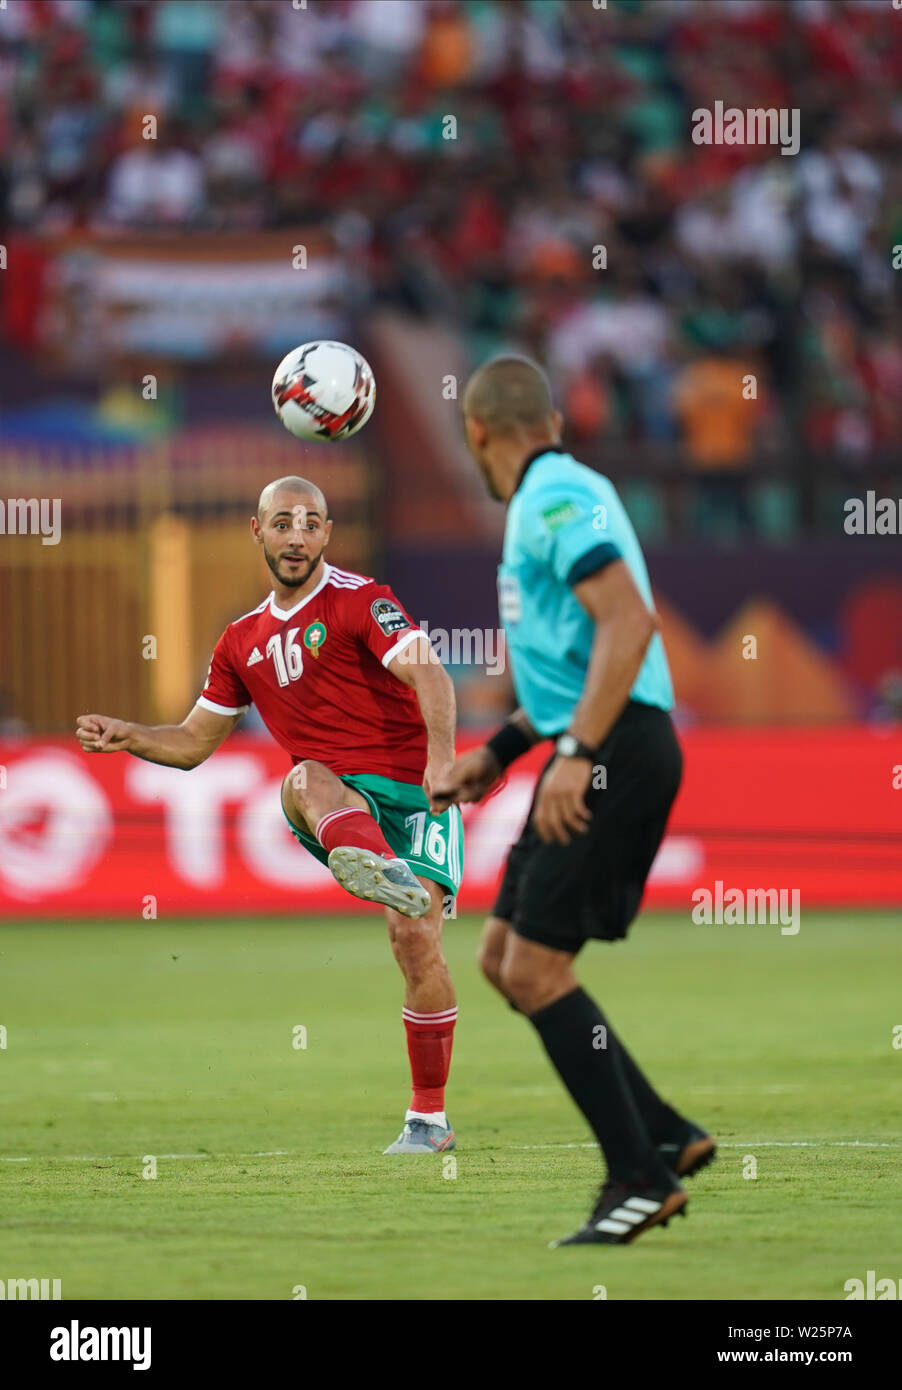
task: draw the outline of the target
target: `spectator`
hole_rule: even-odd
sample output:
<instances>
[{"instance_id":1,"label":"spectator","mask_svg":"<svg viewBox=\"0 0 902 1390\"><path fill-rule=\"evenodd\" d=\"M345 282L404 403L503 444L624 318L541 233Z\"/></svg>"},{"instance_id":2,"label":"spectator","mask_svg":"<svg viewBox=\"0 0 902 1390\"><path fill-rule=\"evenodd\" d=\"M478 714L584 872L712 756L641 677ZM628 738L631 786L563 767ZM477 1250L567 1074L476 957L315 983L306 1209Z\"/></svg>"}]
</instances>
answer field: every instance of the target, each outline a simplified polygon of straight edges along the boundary
<instances>
[{"instance_id":1,"label":"spectator","mask_svg":"<svg viewBox=\"0 0 902 1390\"><path fill-rule=\"evenodd\" d=\"M698 477L696 526L703 532L728 537L735 529L745 530L751 527L747 488L759 402L752 390L760 394L758 375L738 344L718 354L702 352L684 367L674 386L675 407L683 430L683 442L689 465Z\"/></svg>"},{"instance_id":2,"label":"spectator","mask_svg":"<svg viewBox=\"0 0 902 1390\"><path fill-rule=\"evenodd\" d=\"M205 182L203 164L197 156L186 148L171 122L158 129L157 138L143 140L116 157L111 168L106 201L106 216L112 224L136 227L183 226L199 219L204 208Z\"/></svg>"},{"instance_id":3,"label":"spectator","mask_svg":"<svg viewBox=\"0 0 902 1390\"><path fill-rule=\"evenodd\" d=\"M0 136L9 152L0 164L0 197L17 233L26 236L92 225L127 230L242 230L320 225L353 263L356 282L373 301L449 320L476 356L515 344L545 362L587 448L615 437L654 445L682 438L698 475L736 500L755 437L749 401L738 414L726 374L745 364L723 354L734 340L767 369L777 429L787 441L862 456L899 440L899 325L902 283L892 249L901 244L902 24L887 23L885 1L633 0L598 12L583 0L340 0L296 10L287 0L92 0L24 3L0 9ZM692 112L717 100L742 107L802 106L802 152L790 159L765 146L692 143ZM142 139L148 114L160 123L157 141Z\"/></svg>"}]
</instances>

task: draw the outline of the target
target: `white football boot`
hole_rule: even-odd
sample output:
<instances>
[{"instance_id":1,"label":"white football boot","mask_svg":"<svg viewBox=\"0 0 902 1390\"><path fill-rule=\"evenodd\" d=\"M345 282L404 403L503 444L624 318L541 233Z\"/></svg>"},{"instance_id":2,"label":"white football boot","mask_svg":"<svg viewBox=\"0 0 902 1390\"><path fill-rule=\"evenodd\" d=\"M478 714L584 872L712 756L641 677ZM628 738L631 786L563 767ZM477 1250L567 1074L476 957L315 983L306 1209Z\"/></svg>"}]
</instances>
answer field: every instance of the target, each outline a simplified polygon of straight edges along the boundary
<instances>
[{"instance_id":1,"label":"white football boot","mask_svg":"<svg viewBox=\"0 0 902 1390\"><path fill-rule=\"evenodd\" d=\"M420 884L404 859L384 857L373 851L352 846L338 846L329 853L328 866L336 880L346 891L361 899L379 903L411 918L420 918L428 911L431 900L429 892Z\"/></svg>"}]
</instances>

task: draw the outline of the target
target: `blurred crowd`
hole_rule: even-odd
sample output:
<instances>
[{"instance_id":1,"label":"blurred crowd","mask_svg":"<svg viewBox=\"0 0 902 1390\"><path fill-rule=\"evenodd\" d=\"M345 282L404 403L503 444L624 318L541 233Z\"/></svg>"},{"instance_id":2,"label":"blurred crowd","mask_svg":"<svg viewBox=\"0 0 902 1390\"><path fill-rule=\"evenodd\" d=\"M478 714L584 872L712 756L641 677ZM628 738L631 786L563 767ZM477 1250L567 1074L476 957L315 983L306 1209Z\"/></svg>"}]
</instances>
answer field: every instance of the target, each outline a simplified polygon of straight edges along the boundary
<instances>
[{"instance_id":1,"label":"blurred crowd","mask_svg":"<svg viewBox=\"0 0 902 1390\"><path fill-rule=\"evenodd\" d=\"M526 350L548 366L575 438L682 446L692 466L714 479L743 470L753 452L798 447L855 461L896 443L902 427L902 300L892 247L902 243L902 16L884 0L545 0L138 0L17 0L0 13L0 188L6 225L42 232L163 228L248 231L316 223L364 270L372 301L457 325L475 362L500 349ZM771 146L692 143L693 110L727 106L801 109L801 148L790 157ZM753 384L738 393L737 374Z\"/></svg>"}]
</instances>

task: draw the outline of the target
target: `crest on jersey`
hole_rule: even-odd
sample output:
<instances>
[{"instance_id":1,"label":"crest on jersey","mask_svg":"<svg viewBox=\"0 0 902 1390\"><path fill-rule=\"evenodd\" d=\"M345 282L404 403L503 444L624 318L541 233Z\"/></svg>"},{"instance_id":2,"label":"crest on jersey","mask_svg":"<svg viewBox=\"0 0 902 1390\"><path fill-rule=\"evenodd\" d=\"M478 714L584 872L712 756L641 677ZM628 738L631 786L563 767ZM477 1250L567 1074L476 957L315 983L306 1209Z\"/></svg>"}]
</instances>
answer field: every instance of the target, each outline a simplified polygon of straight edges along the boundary
<instances>
[{"instance_id":1,"label":"crest on jersey","mask_svg":"<svg viewBox=\"0 0 902 1390\"><path fill-rule=\"evenodd\" d=\"M410 626L409 620L395 602L384 598L374 600L371 606L371 612L373 617L386 636Z\"/></svg>"},{"instance_id":2,"label":"crest on jersey","mask_svg":"<svg viewBox=\"0 0 902 1390\"><path fill-rule=\"evenodd\" d=\"M320 621L316 621L308 626L303 635L303 641L305 646L311 653L314 658L318 659L319 650L326 638L327 632L325 625Z\"/></svg>"}]
</instances>

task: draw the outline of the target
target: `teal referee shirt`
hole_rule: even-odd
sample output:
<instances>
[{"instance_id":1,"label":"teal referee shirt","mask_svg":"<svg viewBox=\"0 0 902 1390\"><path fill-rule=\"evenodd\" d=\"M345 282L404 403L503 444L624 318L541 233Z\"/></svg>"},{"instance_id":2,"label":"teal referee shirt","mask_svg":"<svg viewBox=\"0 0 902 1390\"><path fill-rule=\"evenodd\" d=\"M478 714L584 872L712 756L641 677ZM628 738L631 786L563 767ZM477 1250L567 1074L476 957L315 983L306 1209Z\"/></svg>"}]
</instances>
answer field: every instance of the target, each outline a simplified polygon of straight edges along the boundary
<instances>
[{"instance_id":1,"label":"teal referee shirt","mask_svg":"<svg viewBox=\"0 0 902 1390\"><path fill-rule=\"evenodd\" d=\"M498 570L499 616L505 633L517 699L536 731L546 736L563 732L569 724L586 680L595 624L572 592L572 586L619 558L627 565L643 598L652 607L651 588L641 548L625 510L611 482L552 445L528 458L507 510L502 560ZM674 707L672 683L660 634L652 638L630 694L631 699L669 711Z\"/></svg>"}]
</instances>

